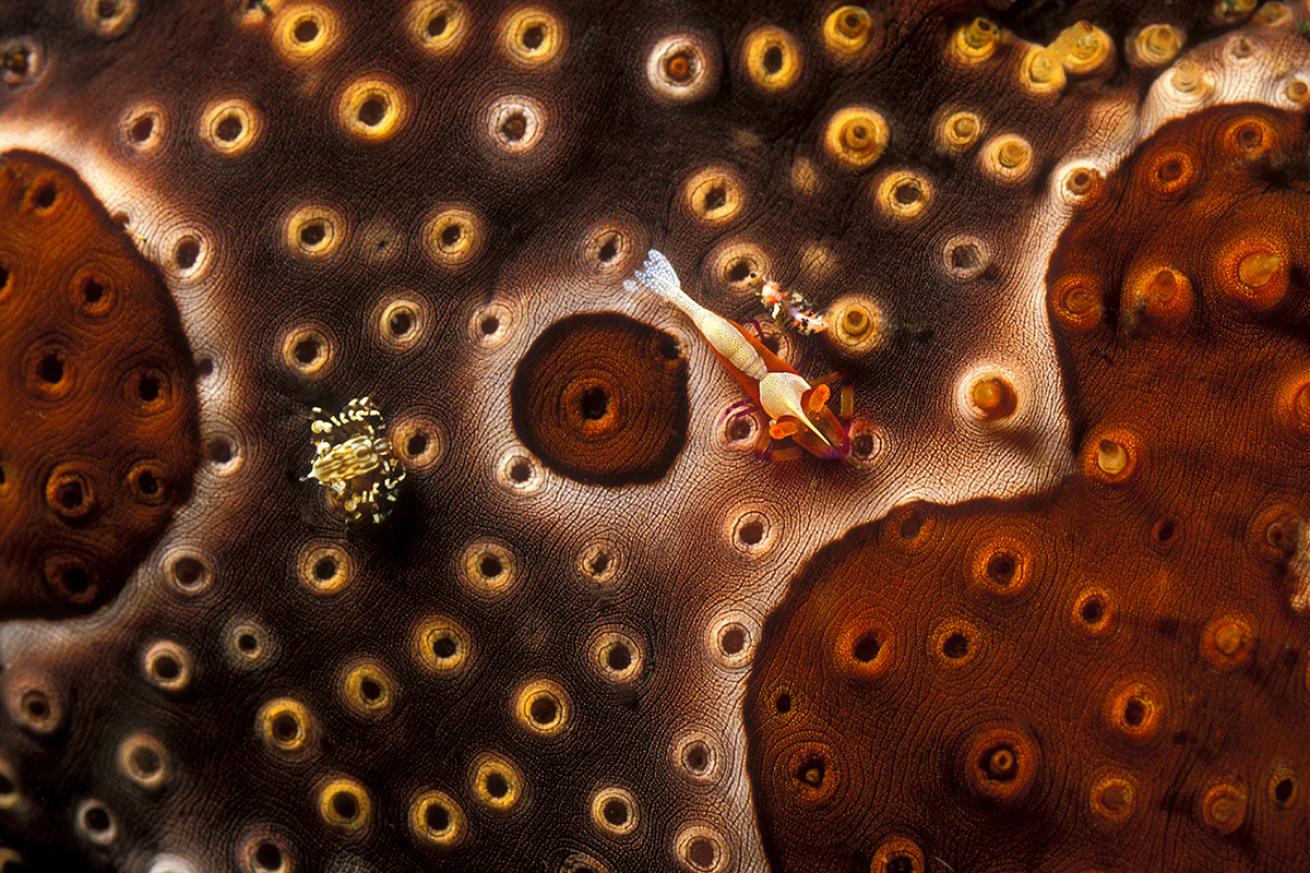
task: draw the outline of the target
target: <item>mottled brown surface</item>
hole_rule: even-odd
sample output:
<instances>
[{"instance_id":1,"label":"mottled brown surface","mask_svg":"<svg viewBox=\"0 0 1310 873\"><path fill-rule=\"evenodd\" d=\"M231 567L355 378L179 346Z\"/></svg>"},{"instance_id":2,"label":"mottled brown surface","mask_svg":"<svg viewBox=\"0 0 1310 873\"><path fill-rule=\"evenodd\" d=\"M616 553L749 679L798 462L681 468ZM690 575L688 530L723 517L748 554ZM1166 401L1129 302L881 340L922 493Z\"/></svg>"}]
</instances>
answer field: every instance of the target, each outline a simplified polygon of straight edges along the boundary
<instances>
[{"instance_id":1,"label":"mottled brown surface","mask_svg":"<svg viewBox=\"0 0 1310 873\"><path fill-rule=\"evenodd\" d=\"M752 768L766 841L776 870L844 870L869 863L893 838L910 846L881 856L876 873L937 857L958 870L1291 870L1310 857L1304 822L1310 763L1303 737L1310 710L1309 617L1293 609L1289 559L1306 505L1305 427L1298 398L1310 352L1305 338L1308 182L1303 118L1241 105L1210 110L1163 128L1111 177L1063 235L1048 274L1053 320L1064 357L1081 470L1046 497L946 507L911 504L825 548L792 585L787 600L770 619L746 704ZM1245 286L1231 264L1233 250L1280 253ZM1137 280L1173 270L1166 286Z\"/></svg>"},{"instance_id":2,"label":"mottled brown surface","mask_svg":"<svg viewBox=\"0 0 1310 873\"><path fill-rule=\"evenodd\" d=\"M547 466L580 481L616 485L657 480L666 472L685 442L687 423L686 365L673 338L623 315L594 314L561 320L542 333L519 365L511 388L515 427L522 440Z\"/></svg>"},{"instance_id":3,"label":"mottled brown surface","mask_svg":"<svg viewBox=\"0 0 1310 873\"><path fill-rule=\"evenodd\" d=\"M0 413L0 616L69 615L112 600L189 492L198 457L194 370L175 308L156 270L143 260L72 170L37 155L12 151L0 158L0 351L3 358Z\"/></svg>"},{"instance_id":4,"label":"mottled brown surface","mask_svg":"<svg viewBox=\"0 0 1310 873\"><path fill-rule=\"evenodd\" d=\"M0 834L49 869L140 870L441 870L762 871L766 865L748 779L740 701L767 615L794 574L826 543L915 496L945 503L1046 491L1076 465L1042 288L1046 262L1073 210L1062 188L1076 165L1105 174L1160 122L1216 100L1253 99L1293 109L1307 49L1290 6L1215 16L1212 2L1019 5L972 25L991 5L961 1L870 4L835 16L835 4L376 2L175 2L20 2L0 8L0 143L53 154L77 171L165 277L196 358L202 456L192 494L111 606L73 621L0 623L5 710L0 737ZM528 446L510 403L516 371L553 324L613 312L673 338L686 362L686 441L658 477L622 488L570 478ZM769 333L782 355L809 379L837 370L856 387L850 458L762 464L753 455L762 416L727 417L743 395L679 312L621 285L650 247L667 252L692 298L736 321L765 316L746 283L754 269L837 311L826 338ZM346 527L308 482L311 409L338 410L368 395L407 474L387 522ZM1095 24L1093 61L1029 82L1038 44L1084 17ZM978 792L1025 808L1048 797L1042 769L1023 792L980 787L934 817L976 816ZM1143 24L1177 24L1149 63L1134 54ZM971 844L985 870L1008 822L988 819ZM923 591L923 619L950 605L939 579ZM1011 701L1036 695L1020 671L1004 687ZM1177 88L1183 58L1211 79ZM1022 752L1032 734L1012 724L999 738ZM908 750L923 745L901 720L895 739ZM960 49L966 31L985 47Z\"/></svg>"}]
</instances>

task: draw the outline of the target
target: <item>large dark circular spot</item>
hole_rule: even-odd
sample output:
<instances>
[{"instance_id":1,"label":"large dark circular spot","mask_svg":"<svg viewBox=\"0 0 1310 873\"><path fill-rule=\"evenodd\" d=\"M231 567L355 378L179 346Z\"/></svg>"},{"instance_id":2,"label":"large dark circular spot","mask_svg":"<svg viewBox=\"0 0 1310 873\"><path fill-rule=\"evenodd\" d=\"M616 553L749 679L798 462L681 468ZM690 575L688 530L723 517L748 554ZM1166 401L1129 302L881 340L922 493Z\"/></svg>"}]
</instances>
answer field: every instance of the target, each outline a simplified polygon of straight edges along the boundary
<instances>
[{"instance_id":1,"label":"large dark circular spot","mask_svg":"<svg viewBox=\"0 0 1310 873\"><path fill-rule=\"evenodd\" d=\"M519 363L511 389L514 426L521 440L552 470L579 481L611 485L656 481L665 474L685 442L688 420L687 367L671 335L618 313L595 313L564 318L546 329Z\"/></svg>"}]
</instances>

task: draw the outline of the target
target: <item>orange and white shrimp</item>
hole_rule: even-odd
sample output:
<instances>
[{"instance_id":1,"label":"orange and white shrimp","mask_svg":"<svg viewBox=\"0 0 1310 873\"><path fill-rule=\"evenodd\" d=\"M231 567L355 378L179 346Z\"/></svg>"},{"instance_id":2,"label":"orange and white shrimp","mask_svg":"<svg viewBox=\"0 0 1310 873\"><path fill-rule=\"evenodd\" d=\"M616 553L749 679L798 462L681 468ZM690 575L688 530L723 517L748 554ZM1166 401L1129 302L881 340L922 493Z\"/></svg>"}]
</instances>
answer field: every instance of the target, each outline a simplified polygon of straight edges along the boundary
<instances>
[{"instance_id":1,"label":"orange and white shrimp","mask_svg":"<svg viewBox=\"0 0 1310 873\"><path fill-rule=\"evenodd\" d=\"M769 436L777 440L791 438L807 451L820 458L833 459L845 457L851 448L848 433L827 405L831 392L827 384L812 385L777 355L766 347L744 327L703 307L684 292L672 266L661 252L650 250L643 266L623 286L631 292L641 287L664 298L680 309L696 326L717 356L750 396L770 418Z\"/></svg>"},{"instance_id":2,"label":"orange and white shrimp","mask_svg":"<svg viewBox=\"0 0 1310 873\"><path fill-rule=\"evenodd\" d=\"M784 290L776 280L752 272L750 280L757 287L761 304L775 320L782 324L791 326L804 336L827 331L829 326L825 313L810 303L799 292Z\"/></svg>"}]
</instances>

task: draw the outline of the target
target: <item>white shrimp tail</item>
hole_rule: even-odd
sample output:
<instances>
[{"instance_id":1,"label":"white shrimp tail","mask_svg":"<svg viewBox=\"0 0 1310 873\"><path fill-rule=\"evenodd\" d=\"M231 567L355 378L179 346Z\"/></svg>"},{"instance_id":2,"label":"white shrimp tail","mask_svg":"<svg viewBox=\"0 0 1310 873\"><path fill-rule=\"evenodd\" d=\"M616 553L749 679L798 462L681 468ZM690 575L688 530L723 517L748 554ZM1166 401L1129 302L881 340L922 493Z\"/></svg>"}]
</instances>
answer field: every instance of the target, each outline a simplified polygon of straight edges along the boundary
<instances>
[{"instance_id":1,"label":"white shrimp tail","mask_svg":"<svg viewBox=\"0 0 1310 873\"><path fill-rule=\"evenodd\" d=\"M660 251L652 249L648 252L646 260L641 268L636 271L633 279L625 280L624 288L634 293L638 288L642 288L665 298L693 316L701 307L684 292L675 270L666 257Z\"/></svg>"},{"instance_id":2,"label":"white shrimp tail","mask_svg":"<svg viewBox=\"0 0 1310 873\"><path fill-rule=\"evenodd\" d=\"M651 249L642 268L636 271L633 278L624 282L625 289L632 293L643 288L668 300L687 315L710 344L736 368L757 381L767 375L767 367L757 353L744 339L732 323L698 303L684 292L674 269L666 257L659 251Z\"/></svg>"}]
</instances>

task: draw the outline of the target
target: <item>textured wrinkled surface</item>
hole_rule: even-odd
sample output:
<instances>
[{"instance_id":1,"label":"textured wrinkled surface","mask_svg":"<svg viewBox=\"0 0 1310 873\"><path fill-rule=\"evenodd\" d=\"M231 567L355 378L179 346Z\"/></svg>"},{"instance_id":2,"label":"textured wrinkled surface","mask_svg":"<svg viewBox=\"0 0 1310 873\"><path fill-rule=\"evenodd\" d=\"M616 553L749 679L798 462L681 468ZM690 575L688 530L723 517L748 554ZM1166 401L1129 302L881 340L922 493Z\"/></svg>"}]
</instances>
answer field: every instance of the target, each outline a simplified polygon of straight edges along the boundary
<instances>
[{"instance_id":1,"label":"textured wrinkled surface","mask_svg":"<svg viewBox=\"0 0 1310 873\"><path fill-rule=\"evenodd\" d=\"M107 602L116 594L177 507L188 498L197 452L194 370L174 305L156 271L145 263L72 171L30 153L11 153L0 159L0 209L4 209L0 239L0 346L4 351L4 414L0 418L0 611L8 615L73 613Z\"/></svg>"},{"instance_id":2,"label":"textured wrinkled surface","mask_svg":"<svg viewBox=\"0 0 1310 873\"><path fill-rule=\"evenodd\" d=\"M869 5L673 3L30 2L0 10L0 148L35 151L68 165L164 276L195 358L201 452L191 494L115 601L90 617L47 622L7 617L0 631L0 831L35 863L106 870L723 870L810 869L808 857L869 861L886 833L924 842L955 817L953 870L1020 868L1057 843L1079 859L1109 840L1077 829L1017 844L975 797L1045 810L1040 821L1074 821L1087 788L1058 794L1048 774L1073 765L1042 745L1038 770L1022 769L1039 726L998 711L997 738L1020 752L1017 788L959 792L935 762L965 724L924 732L909 709L887 715L892 744L929 784L886 783L954 806L901 806L853 827L814 827L771 805L787 771L749 766L741 702L762 639L768 651L757 672L818 669L819 632L796 648L780 628L809 614L801 567L866 556L853 529L917 498L957 535L933 544L940 561L964 561L987 517L1027 519L1034 567L1052 580L996 610L1018 640L989 700L1055 708L1076 689L1029 682L1030 657L1069 683L1078 657L1037 609L1066 580L1066 562L1156 561L1121 539L1139 534L1141 507L1079 477L1095 427L1130 420L1148 453L1132 488L1155 488L1153 447L1178 423L1194 450L1237 434L1210 393L1147 390L1153 357L1120 377L1114 369L1155 348L1174 373L1229 373L1231 400L1272 415L1239 375L1293 349L1208 340L1213 324L1263 337L1294 326L1295 308L1206 322L1210 213L1169 211L1117 185L1108 226L1087 221L1089 196L1161 126L1217 104L1243 102L1292 148L1308 94L1304 7L1289 4L1092 2L995 8L957 0ZM1150 829L1196 826L1197 792L1231 812L1236 784L1246 790L1246 825L1182 856L1273 870L1295 863L1301 843L1269 809L1268 763L1304 710L1272 647L1304 645L1278 555L1228 585L1278 580L1259 602L1221 603L1218 584L1185 589L1173 638L1159 633L1152 577L1110 580L1143 613L1086 656L1093 693L1138 664L1180 700L1190 679L1230 707L1208 715L1170 696L1166 717L1224 726L1239 706L1257 726L1226 746L1208 737L1141 754L1156 779L1217 748L1230 770L1195 768L1182 788L1142 787L1169 809L1141 807L1128 857L1152 864ZM760 323L766 341L811 380L835 371L856 390L850 459L767 464L754 457L763 415L731 416L742 394L686 319L656 299L621 288L649 247L666 252L693 298L730 319L767 319L750 290L750 272L768 274L830 312L833 330L809 339ZM1275 501L1279 549L1298 531L1294 446L1240 488L1213 471L1256 461L1216 451L1199 495L1171 475L1150 510L1176 518L1179 571L1247 560L1246 514ZM346 526L311 482L310 413L369 397L408 476L386 523ZM1169 346L1139 345L1116 301L1149 225L1165 231L1199 223L1185 252L1197 304ZM591 446L598 379L641 407L677 410L663 428L622 435L629 473ZM1059 265L1097 273L1105 321L1080 341L1047 312L1051 254ZM1233 608L1258 640L1249 670L1205 675L1191 624ZM896 602L926 628L945 621L959 585L915 573L915 599ZM1296 171L1272 178L1231 155L1224 188L1299 197ZM1085 551L1039 511L1060 504L1069 524L1097 525ZM1211 116L1185 134L1199 154L1223 158ZM1069 716L1050 728L1091 749L1096 729ZM852 723L829 746L869 744L875 727ZM908 696L936 679L926 663L899 688ZM1211 490L1228 493L1227 516L1206 515ZM1287 815L1304 817L1301 768Z\"/></svg>"},{"instance_id":3,"label":"textured wrinkled surface","mask_svg":"<svg viewBox=\"0 0 1310 873\"><path fill-rule=\"evenodd\" d=\"M686 439L687 415L685 364L672 338L625 316L599 314L560 320L537 339L517 369L510 392L517 435L548 467L581 481L616 485L658 480L667 471Z\"/></svg>"},{"instance_id":4,"label":"textured wrinkled surface","mask_svg":"<svg viewBox=\"0 0 1310 873\"><path fill-rule=\"evenodd\" d=\"M1296 404L1310 350L1296 329L1306 314L1307 163L1304 118L1243 106L1210 110L1162 128L1098 190L1062 237L1047 274L1057 342L1068 363L1070 405L1082 468L1043 499L907 506L821 550L769 621L746 701L765 846L779 869L847 870L875 859L878 873L905 859L938 857L958 870L1293 869L1310 854L1302 817L1309 758L1301 738L1310 710L1309 618L1290 607L1300 581L1288 570L1308 485L1300 462L1306 427ZM1238 284L1242 259L1273 252L1281 263L1247 275L1257 286ZM1150 281L1163 269L1175 277L1165 293ZM1015 759L1008 768L994 765L997 750Z\"/></svg>"}]
</instances>

